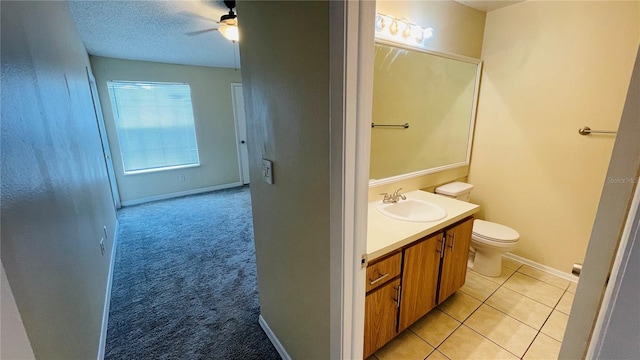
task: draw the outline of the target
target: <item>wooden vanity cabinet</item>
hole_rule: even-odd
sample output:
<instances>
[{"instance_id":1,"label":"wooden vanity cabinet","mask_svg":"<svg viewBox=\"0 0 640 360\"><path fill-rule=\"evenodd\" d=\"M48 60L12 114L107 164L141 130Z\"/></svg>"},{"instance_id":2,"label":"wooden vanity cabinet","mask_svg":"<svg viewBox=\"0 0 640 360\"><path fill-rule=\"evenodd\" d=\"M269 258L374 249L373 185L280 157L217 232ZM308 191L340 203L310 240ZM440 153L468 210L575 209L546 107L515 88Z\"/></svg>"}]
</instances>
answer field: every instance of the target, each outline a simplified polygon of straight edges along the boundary
<instances>
[{"instance_id":1,"label":"wooden vanity cabinet","mask_svg":"<svg viewBox=\"0 0 640 360\"><path fill-rule=\"evenodd\" d=\"M368 357L435 307L465 284L470 241L472 233L473 219L469 218L415 242L397 252L371 263L367 268L367 294L365 300L365 317L364 358Z\"/></svg>"}]
</instances>

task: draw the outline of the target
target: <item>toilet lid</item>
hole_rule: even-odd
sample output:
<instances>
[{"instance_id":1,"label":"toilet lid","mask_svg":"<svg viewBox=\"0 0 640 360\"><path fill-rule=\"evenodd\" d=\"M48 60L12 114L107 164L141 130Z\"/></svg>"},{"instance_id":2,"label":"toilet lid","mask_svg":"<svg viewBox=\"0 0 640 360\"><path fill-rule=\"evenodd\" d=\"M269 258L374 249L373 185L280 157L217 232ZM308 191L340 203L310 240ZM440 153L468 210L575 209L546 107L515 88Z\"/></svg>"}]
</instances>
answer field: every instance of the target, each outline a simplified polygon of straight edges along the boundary
<instances>
[{"instance_id":1,"label":"toilet lid","mask_svg":"<svg viewBox=\"0 0 640 360\"><path fill-rule=\"evenodd\" d=\"M473 224L473 235L488 240L500 242L514 242L518 240L520 236L518 232L506 226L499 224L487 221L476 219Z\"/></svg>"}]
</instances>

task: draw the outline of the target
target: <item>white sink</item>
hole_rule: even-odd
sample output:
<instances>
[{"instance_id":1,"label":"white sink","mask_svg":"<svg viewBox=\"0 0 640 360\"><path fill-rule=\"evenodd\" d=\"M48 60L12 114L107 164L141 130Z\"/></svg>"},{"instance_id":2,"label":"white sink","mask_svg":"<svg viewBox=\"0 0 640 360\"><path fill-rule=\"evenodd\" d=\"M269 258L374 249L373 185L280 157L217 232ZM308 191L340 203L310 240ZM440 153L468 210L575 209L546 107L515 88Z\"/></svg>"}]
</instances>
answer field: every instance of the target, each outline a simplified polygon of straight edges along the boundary
<instances>
[{"instance_id":1,"label":"white sink","mask_svg":"<svg viewBox=\"0 0 640 360\"><path fill-rule=\"evenodd\" d=\"M418 222L425 222L441 220L447 216L446 210L439 206L430 202L410 198L405 200L400 200L395 203L379 203L376 207L379 212L389 217L400 220Z\"/></svg>"}]
</instances>

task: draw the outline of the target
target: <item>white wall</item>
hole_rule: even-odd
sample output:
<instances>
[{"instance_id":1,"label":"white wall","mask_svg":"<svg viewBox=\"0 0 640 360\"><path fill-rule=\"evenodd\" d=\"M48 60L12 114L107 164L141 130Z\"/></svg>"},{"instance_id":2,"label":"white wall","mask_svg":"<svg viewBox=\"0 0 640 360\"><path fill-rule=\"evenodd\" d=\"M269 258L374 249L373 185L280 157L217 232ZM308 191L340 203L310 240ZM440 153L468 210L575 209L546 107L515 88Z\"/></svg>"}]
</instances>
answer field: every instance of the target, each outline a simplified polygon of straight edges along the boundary
<instances>
[{"instance_id":1,"label":"white wall","mask_svg":"<svg viewBox=\"0 0 640 360\"><path fill-rule=\"evenodd\" d=\"M28 338L12 292L3 267L0 260L0 293L2 296L0 303L0 359L35 359L35 357Z\"/></svg>"},{"instance_id":2,"label":"white wall","mask_svg":"<svg viewBox=\"0 0 640 360\"><path fill-rule=\"evenodd\" d=\"M181 65L125 60L91 56L91 62L97 85L113 159L120 196L123 204L133 203L146 199L176 193L227 185L240 185L236 137L231 91L231 83L242 81L240 71L232 69ZM108 80L163 82L182 82L190 84L196 134L201 166L195 167L146 173L124 175L120 151L107 84ZM184 181L180 181L180 175L184 175Z\"/></svg>"},{"instance_id":3,"label":"white wall","mask_svg":"<svg viewBox=\"0 0 640 360\"><path fill-rule=\"evenodd\" d=\"M583 260L593 223L615 137L604 135L581 136L577 132L580 127L587 125L594 129L616 130L620 120L640 35L640 2L598 1L527 1L487 13L482 57L484 64L469 181L475 185L471 200L481 206L480 217L512 227L521 234L521 241L515 254L565 272L570 272L572 264Z\"/></svg>"},{"instance_id":4,"label":"white wall","mask_svg":"<svg viewBox=\"0 0 640 360\"><path fill-rule=\"evenodd\" d=\"M1 134L1 173L2 177L1 208L1 261L36 358L51 359L95 359L98 353L105 296L116 221L86 70L90 65L86 51L77 33L66 2L0 2L1 8L2 123ZM102 226L107 226L106 251L102 256L99 243L104 234Z\"/></svg>"},{"instance_id":5,"label":"white wall","mask_svg":"<svg viewBox=\"0 0 640 360\"><path fill-rule=\"evenodd\" d=\"M278 3L257 1L253 2L238 2L238 13L242 15L242 40L240 44L250 160L251 187L261 315L293 359L328 359L330 352L330 221L330 186L329 27L329 2L292 1ZM262 157L273 161L274 184L270 185L260 180Z\"/></svg>"}]
</instances>

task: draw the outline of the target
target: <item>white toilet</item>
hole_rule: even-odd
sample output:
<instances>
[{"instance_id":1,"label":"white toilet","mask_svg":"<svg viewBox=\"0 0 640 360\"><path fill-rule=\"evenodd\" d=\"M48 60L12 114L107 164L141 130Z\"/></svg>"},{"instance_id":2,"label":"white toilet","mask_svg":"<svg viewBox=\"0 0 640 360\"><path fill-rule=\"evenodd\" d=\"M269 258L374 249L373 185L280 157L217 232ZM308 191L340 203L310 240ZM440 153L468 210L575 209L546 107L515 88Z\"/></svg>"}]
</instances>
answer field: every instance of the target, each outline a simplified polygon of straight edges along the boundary
<instances>
[{"instance_id":1,"label":"white toilet","mask_svg":"<svg viewBox=\"0 0 640 360\"><path fill-rule=\"evenodd\" d=\"M502 265L502 254L514 250L517 246L518 241L520 236L518 232L506 226L499 224L477 219L474 220L471 244L471 254L475 252L475 256L472 261L472 269L476 272L482 275L496 277L501 275ZM455 182L443 185L435 189L436 194L442 195L464 201L468 201L473 185L461 182Z\"/></svg>"}]
</instances>

